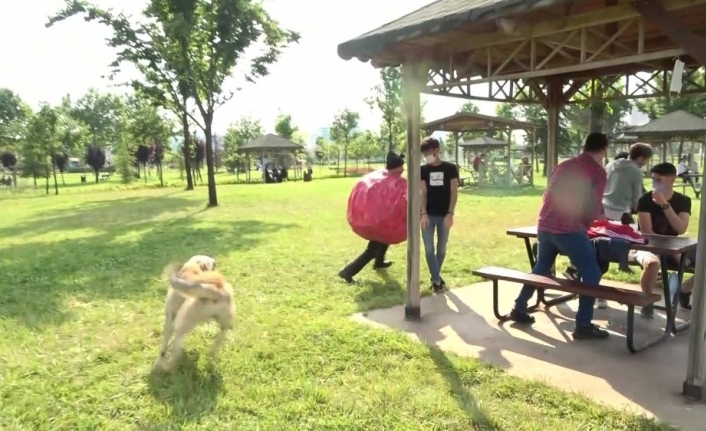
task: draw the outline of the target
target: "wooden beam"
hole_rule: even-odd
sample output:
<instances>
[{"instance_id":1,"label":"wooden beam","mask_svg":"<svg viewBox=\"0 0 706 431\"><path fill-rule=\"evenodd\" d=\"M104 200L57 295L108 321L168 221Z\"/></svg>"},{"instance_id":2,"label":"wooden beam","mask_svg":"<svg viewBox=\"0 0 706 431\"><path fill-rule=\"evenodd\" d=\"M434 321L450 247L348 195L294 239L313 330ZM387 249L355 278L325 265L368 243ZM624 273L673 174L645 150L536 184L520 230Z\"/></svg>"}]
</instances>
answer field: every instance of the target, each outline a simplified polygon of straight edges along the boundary
<instances>
[{"instance_id":1,"label":"wooden beam","mask_svg":"<svg viewBox=\"0 0 706 431\"><path fill-rule=\"evenodd\" d=\"M603 25L641 16L632 4L633 0L620 0L618 5L603 8L590 12L542 22L524 26L518 25L516 31L512 34L508 34L502 31L479 34L470 34L466 39L458 37L452 41L434 47L444 53L473 50L478 48L522 41L531 38L548 36L557 33L574 31L585 27ZM706 4L706 0L671 0L663 6L668 12L694 6Z\"/></svg>"},{"instance_id":2,"label":"wooden beam","mask_svg":"<svg viewBox=\"0 0 706 431\"><path fill-rule=\"evenodd\" d=\"M448 82L442 85L436 85L428 86L427 89L441 88L458 85L470 85L491 82L501 80L528 79L560 75L591 70L595 70L630 64L675 57L686 54L685 50L678 48L648 53L640 55L635 55L585 63L565 66L555 68L516 73L498 77L475 78L473 79Z\"/></svg>"},{"instance_id":3,"label":"wooden beam","mask_svg":"<svg viewBox=\"0 0 706 431\"><path fill-rule=\"evenodd\" d=\"M658 0L638 0L635 4L636 10L648 21L658 26L662 33L666 35L670 40L680 47L700 63L706 66L706 47L702 38L689 29L680 24L665 8L664 3Z\"/></svg>"}]
</instances>

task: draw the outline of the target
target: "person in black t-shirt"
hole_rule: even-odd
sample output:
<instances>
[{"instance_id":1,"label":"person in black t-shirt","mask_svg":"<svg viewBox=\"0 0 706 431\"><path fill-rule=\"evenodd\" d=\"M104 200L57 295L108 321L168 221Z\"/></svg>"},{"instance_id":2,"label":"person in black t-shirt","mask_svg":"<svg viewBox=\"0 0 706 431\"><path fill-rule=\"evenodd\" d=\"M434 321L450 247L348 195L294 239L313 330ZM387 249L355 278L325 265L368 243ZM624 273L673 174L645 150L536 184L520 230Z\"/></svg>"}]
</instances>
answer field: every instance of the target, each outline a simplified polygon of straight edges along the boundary
<instances>
[{"instance_id":1,"label":"person in black t-shirt","mask_svg":"<svg viewBox=\"0 0 706 431\"><path fill-rule=\"evenodd\" d=\"M677 236L685 233L688 227L691 210L691 202L690 198L673 190L673 184L677 177L675 166L670 163L661 163L652 167L651 171L653 190L644 194L638 201L637 210L640 231L647 234L655 234L671 236ZM641 287L644 293L651 293L656 286L660 269L660 262L659 257L650 252L640 251L632 251L631 256L644 268L641 277ZM693 277L683 283L679 301L683 309L690 310L690 298L693 287ZM644 317L654 317L654 310L651 306L642 308L641 313ZM686 258L688 267L695 262L695 253L689 253ZM669 278L670 287L677 283L676 274L672 274ZM680 255L674 255L669 258L679 263Z\"/></svg>"},{"instance_id":2,"label":"person in black t-shirt","mask_svg":"<svg viewBox=\"0 0 706 431\"><path fill-rule=\"evenodd\" d=\"M459 174L456 164L443 161L439 159L440 145L438 140L428 136L422 141L421 150L426 164L421 167L422 210L421 219L422 238L424 244L426 261L431 275L432 291L441 292L445 287L445 282L441 276L441 270L445 257L450 228L453 224L454 211L456 206ZM437 241L435 248L434 240L435 232Z\"/></svg>"}]
</instances>

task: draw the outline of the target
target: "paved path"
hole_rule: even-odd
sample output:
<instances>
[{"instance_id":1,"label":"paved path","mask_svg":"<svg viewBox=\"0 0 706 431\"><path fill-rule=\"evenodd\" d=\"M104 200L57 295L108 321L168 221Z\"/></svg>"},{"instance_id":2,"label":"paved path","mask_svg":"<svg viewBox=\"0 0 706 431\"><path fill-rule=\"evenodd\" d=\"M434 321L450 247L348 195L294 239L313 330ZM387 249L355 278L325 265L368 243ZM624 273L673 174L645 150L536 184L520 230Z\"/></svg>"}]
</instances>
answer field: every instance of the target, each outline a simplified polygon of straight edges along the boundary
<instances>
[{"instance_id":1,"label":"paved path","mask_svg":"<svg viewBox=\"0 0 706 431\"><path fill-rule=\"evenodd\" d=\"M689 404L679 395L686 371L688 344L688 332L635 355L630 354L624 345L625 309L617 303L609 302L609 309L595 311L595 322L612 331L609 340L572 341L570 334L573 330L573 319L577 305L577 300L534 314L538 321L529 329L515 326L511 321L500 325L492 314L492 288L488 282L450 291L445 294L422 298L422 322L405 322L403 306L371 311L353 316L359 321L401 330L418 339L447 351L474 357L505 368L512 374L526 378L539 379L564 389L583 393L605 404L653 415L686 431L701 431L706 429L706 406ZM646 333L657 334L664 325L664 318L658 313L654 319L636 318L636 343ZM501 283L501 312L509 312L518 290L518 285Z\"/></svg>"}]
</instances>

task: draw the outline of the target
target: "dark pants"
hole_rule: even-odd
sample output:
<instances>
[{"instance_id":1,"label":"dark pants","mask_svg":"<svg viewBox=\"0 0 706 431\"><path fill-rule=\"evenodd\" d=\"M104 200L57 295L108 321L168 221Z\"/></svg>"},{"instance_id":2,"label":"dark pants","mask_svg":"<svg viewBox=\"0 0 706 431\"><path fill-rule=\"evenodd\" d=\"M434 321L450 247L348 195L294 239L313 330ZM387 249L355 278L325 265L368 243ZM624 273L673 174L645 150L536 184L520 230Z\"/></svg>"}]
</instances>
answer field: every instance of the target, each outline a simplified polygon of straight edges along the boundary
<instances>
[{"instance_id":1,"label":"dark pants","mask_svg":"<svg viewBox=\"0 0 706 431\"><path fill-rule=\"evenodd\" d=\"M583 232L562 234L556 234L538 231L538 248L537 259L532 272L533 274L549 276L557 256L561 253L569 258L572 264L577 268L582 282L592 285L599 285L602 274L597 262L595 250L587 234ZM579 296L579 305L576 320L576 327L590 327L592 320L595 297ZM528 301L533 295L536 289L530 285L524 285L515 303L515 310L522 313L527 312Z\"/></svg>"},{"instance_id":2,"label":"dark pants","mask_svg":"<svg viewBox=\"0 0 706 431\"><path fill-rule=\"evenodd\" d=\"M345 267L342 272L351 277L357 275L367 264L373 260L375 260L375 266L381 266L385 261L385 255L389 245L374 241L370 241L363 253Z\"/></svg>"}]
</instances>

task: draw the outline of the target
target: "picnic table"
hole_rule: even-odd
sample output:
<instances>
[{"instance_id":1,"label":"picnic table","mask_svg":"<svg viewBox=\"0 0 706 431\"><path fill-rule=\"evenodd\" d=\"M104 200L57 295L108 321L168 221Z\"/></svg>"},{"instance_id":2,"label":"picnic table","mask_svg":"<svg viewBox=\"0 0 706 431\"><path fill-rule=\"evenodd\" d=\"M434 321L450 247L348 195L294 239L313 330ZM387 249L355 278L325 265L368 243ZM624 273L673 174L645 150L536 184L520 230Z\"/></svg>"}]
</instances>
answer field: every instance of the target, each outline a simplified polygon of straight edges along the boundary
<instances>
[{"instance_id":1,"label":"picnic table","mask_svg":"<svg viewBox=\"0 0 706 431\"><path fill-rule=\"evenodd\" d=\"M686 237L677 237L658 235L642 234L647 240L645 244L630 243L630 249L648 251L660 256L663 290L664 307L655 304L655 308L665 311L667 317L664 332L660 338L653 340L638 348L633 345L634 315L634 306L649 305L639 291L631 296L628 290L600 286L601 293L606 293L606 299L612 299L628 305L628 322L627 335L628 349L634 353L661 342L671 335L685 331L689 328L690 321L676 325L676 299L681 291L684 273L694 271L686 266L686 253L696 249L697 240ZM547 307L557 305L573 299L580 294L585 294L591 288L579 282L567 283L563 280L543 280L536 280L530 284L537 286L537 303L531 309L536 309L540 303ZM530 240L538 238L536 226L529 226L510 229L505 233L524 240L530 267L534 267L535 258ZM668 280L668 273L670 269L677 271L678 287L674 297L670 295ZM549 300L545 296L545 290L554 288L571 293ZM668 259L669 254L681 254L680 262L676 265L671 265ZM538 277L533 275L528 275L529 279ZM507 280L513 277L499 278ZM494 291L494 302L497 296ZM494 289L498 288L496 282Z\"/></svg>"}]
</instances>

